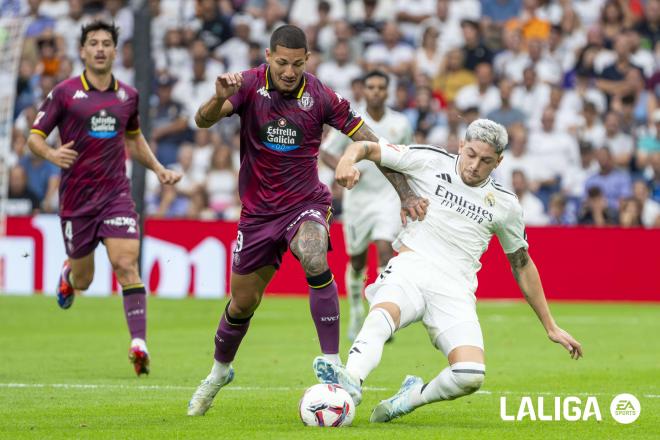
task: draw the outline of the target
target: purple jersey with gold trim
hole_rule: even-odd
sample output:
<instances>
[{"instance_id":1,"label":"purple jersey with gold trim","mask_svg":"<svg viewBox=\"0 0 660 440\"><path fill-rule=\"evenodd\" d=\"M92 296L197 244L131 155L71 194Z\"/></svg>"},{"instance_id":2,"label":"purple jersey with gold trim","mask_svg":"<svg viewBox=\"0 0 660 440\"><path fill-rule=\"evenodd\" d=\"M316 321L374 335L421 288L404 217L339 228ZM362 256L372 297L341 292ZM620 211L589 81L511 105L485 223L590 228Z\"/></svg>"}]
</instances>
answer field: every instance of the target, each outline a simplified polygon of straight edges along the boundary
<instances>
[{"instance_id":1,"label":"purple jersey with gold trim","mask_svg":"<svg viewBox=\"0 0 660 440\"><path fill-rule=\"evenodd\" d=\"M349 136L356 132L363 123L361 117L350 108L350 103L309 73L305 73L299 88L290 94L282 94L274 88L267 65L265 64L242 73L243 84L237 93L229 98L235 113L241 117L239 192L243 207L241 216L243 220L277 215L291 211L306 203L331 204L331 195L327 187L318 179L318 157L324 122Z\"/></svg>"},{"instance_id":2,"label":"purple jersey with gold trim","mask_svg":"<svg viewBox=\"0 0 660 440\"><path fill-rule=\"evenodd\" d=\"M77 151L78 157L70 168L61 170L60 195L60 216L65 217L89 216L97 214L109 200L119 197L130 197L130 183L126 173L125 163L126 159L124 134L136 134L140 131L138 112L138 94L135 89L113 78L109 89L105 91L96 90L83 75L60 82L51 92L38 111L31 132L46 137L57 126L62 144L74 141L73 149Z\"/></svg>"}]
</instances>

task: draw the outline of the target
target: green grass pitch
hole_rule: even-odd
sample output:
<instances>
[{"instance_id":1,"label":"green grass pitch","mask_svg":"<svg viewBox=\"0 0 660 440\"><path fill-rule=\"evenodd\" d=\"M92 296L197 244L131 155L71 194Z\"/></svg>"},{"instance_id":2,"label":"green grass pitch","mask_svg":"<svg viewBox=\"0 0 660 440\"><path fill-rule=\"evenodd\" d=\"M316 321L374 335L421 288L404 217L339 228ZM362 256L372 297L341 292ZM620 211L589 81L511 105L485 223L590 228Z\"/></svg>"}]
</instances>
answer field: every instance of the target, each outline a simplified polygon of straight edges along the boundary
<instances>
[{"instance_id":1,"label":"green grass pitch","mask_svg":"<svg viewBox=\"0 0 660 440\"><path fill-rule=\"evenodd\" d=\"M197 438L254 439L472 439L547 438L571 439L660 438L660 304L558 303L551 305L557 322L583 343L586 358L574 362L562 348L549 342L531 310L522 302L479 302L479 313L485 338L487 374L485 385L478 393L454 401L432 404L387 425L369 424L370 411L379 400L393 394L406 374L417 374L429 380L447 365L445 359L433 349L420 323L400 332L393 343L386 346L380 367L370 377L352 427L334 430L302 427L296 407L305 388L316 382L310 364L319 351L306 298L265 297L235 361L236 380L220 392L214 405L205 417L191 418L185 415L187 402L198 382L208 373L212 362L213 336L224 302L204 300L167 300L150 298L148 341L152 357L152 373L148 378L136 378L127 359L128 339L120 298L78 298L70 311L59 310L53 297L22 297L0 296L0 438L179 439ZM524 395L545 397L546 406L554 404L553 396L597 396L603 421L504 422L500 418L500 396L508 397L508 413L516 413ZM635 394L641 403L641 417L631 425L617 424L608 411L612 397L623 392ZM344 360L349 345L342 334L342 356Z\"/></svg>"}]
</instances>

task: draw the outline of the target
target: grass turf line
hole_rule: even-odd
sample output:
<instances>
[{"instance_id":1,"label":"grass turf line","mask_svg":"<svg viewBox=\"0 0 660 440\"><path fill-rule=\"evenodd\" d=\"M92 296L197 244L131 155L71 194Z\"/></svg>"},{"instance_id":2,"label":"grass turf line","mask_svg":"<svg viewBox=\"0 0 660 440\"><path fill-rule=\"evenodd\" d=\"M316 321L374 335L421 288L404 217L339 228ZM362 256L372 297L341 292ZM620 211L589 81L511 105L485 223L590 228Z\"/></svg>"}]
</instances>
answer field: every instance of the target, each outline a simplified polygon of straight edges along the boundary
<instances>
[{"instance_id":1,"label":"grass turf line","mask_svg":"<svg viewBox=\"0 0 660 440\"><path fill-rule=\"evenodd\" d=\"M192 418L185 416L187 402L197 384L208 372L212 363L213 337L224 302L207 300L169 300L150 298L148 338L152 359L152 374L147 378L136 378L127 359L128 339L120 298L77 298L72 310L58 310L53 297L0 297L0 438L85 438L96 439L137 438L267 438L271 439L362 438L396 439L545 438L657 438L660 412L657 354L660 350L660 305L564 303L550 305L559 324L583 343L586 357L575 363L561 347L548 341L529 306L520 302L480 302L479 311L486 344L486 381L481 393L448 402L435 403L384 426L368 423L371 410L378 401L393 394L406 374L417 374L429 381L446 365L442 355L433 349L420 323L403 330L385 348L381 365L369 378L362 405L358 408L353 428L326 430L302 427L297 414L297 405L303 390L315 382L310 363L319 350L306 298L266 297L257 312L234 364L237 376L231 386L221 391L206 417ZM500 396L507 396L509 414L516 413L522 396L545 397L546 407L553 404L552 396L596 395L604 421L505 422L500 419ZM618 425L608 413L612 396L624 392L635 394L643 405L640 418L631 425ZM350 344L342 337L341 353L344 360ZM24 387L8 387L11 383L29 385Z\"/></svg>"}]
</instances>

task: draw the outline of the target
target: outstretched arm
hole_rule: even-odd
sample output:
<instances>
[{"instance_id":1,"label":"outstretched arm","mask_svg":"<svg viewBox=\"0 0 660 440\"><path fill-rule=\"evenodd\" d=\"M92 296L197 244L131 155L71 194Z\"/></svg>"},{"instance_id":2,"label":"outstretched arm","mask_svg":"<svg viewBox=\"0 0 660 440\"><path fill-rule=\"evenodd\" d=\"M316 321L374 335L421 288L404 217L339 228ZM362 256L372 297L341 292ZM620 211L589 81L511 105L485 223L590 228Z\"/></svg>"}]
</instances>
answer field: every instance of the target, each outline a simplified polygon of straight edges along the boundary
<instances>
[{"instance_id":1,"label":"outstretched arm","mask_svg":"<svg viewBox=\"0 0 660 440\"><path fill-rule=\"evenodd\" d=\"M428 204L427 200L417 196L408 184L404 175L385 167L380 167L380 156L377 161L374 161L380 170L385 176L397 192L401 201L401 219L404 226L407 222L407 215L413 220L423 220L426 214ZM354 142L367 141L378 144L378 138L372 130L365 123L351 137Z\"/></svg>"},{"instance_id":2,"label":"outstretched arm","mask_svg":"<svg viewBox=\"0 0 660 440\"><path fill-rule=\"evenodd\" d=\"M567 332L557 326L552 316L547 303L537 268L525 248L521 248L507 256L517 283L524 295L526 300L532 308L538 317L546 331L548 336L552 341L560 344L570 352L572 358L577 359L583 356L581 344L576 340Z\"/></svg>"},{"instance_id":3,"label":"outstretched arm","mask_svg":"<svg viewBox=\"0 0 660 440\"><path fill-rule=\"evenodd\" d=\"M158 177L160 182L164 184L175 184L181 179L182 175L178 172L167 169L157 160L142 133L139 132L133 135L126 135L125 140L126 144L132 157L145 167L155 172Z\"/></svg>"},{"instance_id":4,"label":"outstretched arm","mask_svg":"<svg viewBox=\"0 0 660 440\"><path fill-rule=\"evenodd\" d=\"M233 106L228 98L235 94L240 88L243 82L243 78L241 73L226 73L217 77L215 83L215 95L201 105L195 115L195 122L199 128L206 128L210 127L224 117L233 112Z\"/></svg>"}]
</instances>

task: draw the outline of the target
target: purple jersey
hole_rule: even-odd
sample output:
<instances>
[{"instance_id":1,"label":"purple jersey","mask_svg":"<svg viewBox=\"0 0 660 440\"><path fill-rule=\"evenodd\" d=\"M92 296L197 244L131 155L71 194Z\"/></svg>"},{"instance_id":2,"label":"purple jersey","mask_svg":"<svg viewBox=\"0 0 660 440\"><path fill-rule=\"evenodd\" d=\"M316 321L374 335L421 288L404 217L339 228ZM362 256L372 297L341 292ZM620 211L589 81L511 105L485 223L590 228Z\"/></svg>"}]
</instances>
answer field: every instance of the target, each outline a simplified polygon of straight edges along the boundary
<instances>
[{"instance_id":1,"label":"purple jersey","mask_svg":"<svg viewBox=\"0 0 660 440\"><path fill-rule=\"evenodd\" d=\"M242 219L277 215L291 211L305 203L331 204L331 195L327 187L319 181L317 168L318 154L324 122L349 136L356 132L363 123L359 115L351 110L349 102L323 84L312 75L305 72L300 87L289 95L278 92L272 82L268 68L266 64L242 73L244 82L238 92L229 98L235 113L241 117L239 192L243 206Z\"/></svg>"},{"instance_id":2,"label":"purple jersey","mask_svg":"<svg viewBox=\"0 0 660 440\"><path fill-rule=\"evenodd\" d=\"M125 167L126 156L124 134L136 134L140 131L138 113L138 95L135 89L112 78L110 89L103 91L97 90L88 82L84 75L63 81L54 88L43 103L35 119L31 132L46 137L57 126L62 144L74 141L73 149L77 151L78 157L70 168L61 170L60 195L60 216L65 217L73 217L93 215L97 214L109 200L130 195L130 186Z\"/></svg>"}]
</instances>

